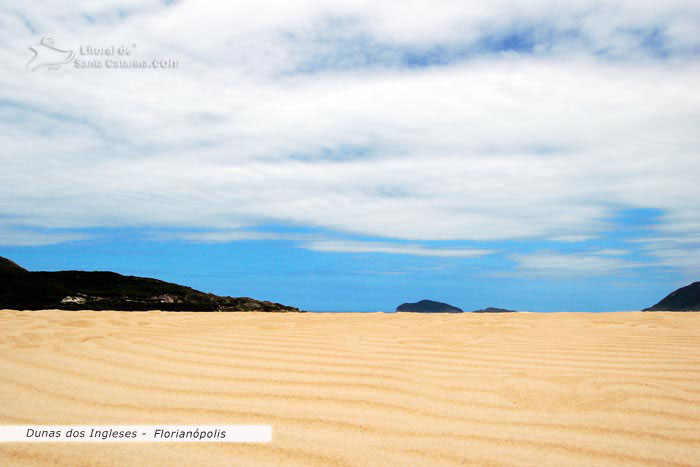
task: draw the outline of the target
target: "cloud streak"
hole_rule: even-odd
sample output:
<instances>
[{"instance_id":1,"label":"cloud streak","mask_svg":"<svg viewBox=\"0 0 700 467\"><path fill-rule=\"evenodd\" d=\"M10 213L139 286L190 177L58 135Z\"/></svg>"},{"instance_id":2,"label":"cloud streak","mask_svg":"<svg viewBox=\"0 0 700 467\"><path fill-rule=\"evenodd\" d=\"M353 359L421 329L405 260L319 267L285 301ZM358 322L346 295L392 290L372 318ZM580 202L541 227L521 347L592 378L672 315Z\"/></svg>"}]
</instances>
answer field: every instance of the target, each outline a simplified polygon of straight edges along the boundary
<instances>
[{"instance_id":1,"label":"cloud streak","mask_svg":"<svg viewBox=\"0 0 700 467\"><path fill-rule=\"evenodd\" d=\"M543 251L525 255L515 255L511 257L517 264L514 274L519 276L555 278L566 277L584 277L607 276L611 274L619 274L632 268L649 267L650 264L628 261L620 258L606 251L602 250L597 252L584 252L567 254L549 251Z\"/></svg>"},{"instance_id":2,"label":"cloud streak","mask_svg":"<svg viewBox=\"0 0 700 467\"><path fill-rule=\"evenodd\" d=\"M320 240L316 241L304 243L300 247L311 250L323 252L346 253L378 253L423 256L473 258L479 257L494 253L494 250L454 248L428 248L417 245L376 242L368 242L337 240Z\"/></svg>"},{"instance_id":3,"label":"cloud streak","mask_svg":"<svg viewBox=\"0 0 700 467\"><path fill-rule=\"evenodd\" d=\"M319 234L297 233L280 233L239 230L226 231L160 234L158 238L180 238L194 242L217 243L225 243L239 241L293 241L297 247L313 251L339 253L379 253L418 256L441 257L475 258L496 253L496 250L469 248L432 248L414 244L390 242L379 242L335 239Z\"/></svg>"},{"instance_id":4,"label":"cloud streak","mask_svg":"<svg viewBox=\"0 0 700 467\"><path fill-rule=\"evenodd\" d=\"M0 246L43 246L71 242L75 242L87 240L93 238L93 235L69 232L42 232L5 228L0 228Z\"/></svg>"}]
</instances>

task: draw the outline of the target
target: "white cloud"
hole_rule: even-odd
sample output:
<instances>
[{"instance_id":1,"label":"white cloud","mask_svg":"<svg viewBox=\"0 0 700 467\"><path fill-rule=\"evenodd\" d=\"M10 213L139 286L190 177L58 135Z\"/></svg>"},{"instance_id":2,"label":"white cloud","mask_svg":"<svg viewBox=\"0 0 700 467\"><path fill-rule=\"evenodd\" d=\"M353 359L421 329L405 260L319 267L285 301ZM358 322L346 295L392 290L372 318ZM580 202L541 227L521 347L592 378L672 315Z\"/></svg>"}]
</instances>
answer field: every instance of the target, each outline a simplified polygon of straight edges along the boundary
<instances>
[{"instance_id":1,"label":"white cloud","mask_svg":"<svg viewBox=\"0 0 700 467\"><path fill-rule=\"evenodd\" d=\"M473 258L495 253L497 252L493 250L466 248L430 248L419 245L389 242L354 241L333 239L319 234L262 232L239 230L224 231L163 234L159 234L159 236L165 235L169 238L180 238L195 242L223 243L228 242L250 240L267 240L292 241L300 248L316 251L343 253L381 253L420 256Z\"/></svg>"},{"instance_id":2,"label":"white cloud","mask_svg":"<svg viewBox=\"0 0 700 467\"><path fill-rule=\"evenodd\" d=\"M542 251L536 253L524 255L512 255L511 259L518 262L514 274L535 277L548 277L552 278L561 277L603 276L633 268L645 267L649 264L626 261L616 257L612 257L608 254L599 252L561 253L549 251Z\"/></svg>"},{"instance_id":3,"label":"white cloud","mask_svg":"<svg viewBox=\"0 0 700 467\"><path fill-rule=\"evenodd\" d=\"M596 238L595 236L591 235L582 235L573 234L569 235L564 235L556 237L550 238L550 240L554 241L572 243L582 242Z\"/></svg>"},{"instance_id":4,"label":"white cloud","mask_svg":"<svg viewBox=\"0 0 700 467\"><path fill-rule=\"evenodd\" d=\"M130 226L229 229L279 222L375 236L413 240L505 240L519 238L550 238L571 242L594 238L612 226L607 220L619 208L651 207L665 211L660 229L677 234L700 231L700 187L697 183L700 97L696 91L700 68L687 50L698 45L698 7L694 1L651 2L531 1L506 2L416 1L409 7L398 2L364 1L350 2L185 2L166 8L155 2L93 2L39 5L28 2L0 14L0 58L6 65L0 72L0 99L6 104L0 114L0 187L0 211L13 225L66 228ZM24 70L30 42L48 34L67 47L136 43L142 57L176 57L181 63L179 70L65 70L30 73ZM457 48L518 29L532 29L537 42L535 55L487 54L429 69L408 69L398 66L405 49L421 51L436 45ZM400 244L339 242L317 239L304 245L327 251L373 250L422 254L448 251ZM574 256L571 268L590 271L622 267L623 261L604 255ZM641 43L645 33L659 29L670 57L660 61ZM577 31L571 38L551 43L537 32L549 29ZM196 233L200 240L222 241L242 239L234 233ZM542 257L537 264L556 264L557 258ZM311 62L317 69L298 71Z\"/></svg>"},{"instance_id":5,"label":"white cloud","mask_svg":"<svg viewBox=\"0 0 700 467\"><path fill-rule=\"evenodd\" d=\"M603 249L595 252L593 252L597 255L612 256L621 256L629 254L630 252L629 250L621 249Z\"/></svg>"},{"instance_id":6,"label":"white cloud","mask_svg":"<svg viewBox=\"0 0 700 467\"><path fill-rule=\"evenodd\" d=\"M76 241L82 241L93 237L89 235L77 233L39 232L0 227L0 246L41 246Z\"/></svg>"},{"instance_id":7,"label":"white cloud","mask_svg":"<svg viewBox=\"0 0 700 467\"><path fill-rule=\"evenodd\" d=\"M180 238L194 242L215 243L224 243L236 241L255 240L272 240L297 241L310 240L316 238L321 238L320 236L311 234L301 234L293 233L289 234L281 233L263 232L240 230L230 230L226 231L198 232L163 234L157 234L161 238Z\"/></svg>"},{"instance_id":8,"label":"white cloud","mask_svg":"<svg viewBox=\"0 0 700 467\"><path fill-rule=\"evenodd\" d=\"M700 271L700 235L681 235L675 236L640 238L634 242L641 244L642 250L649 256L654 259L655 264L679 270L690 281L696 281Z\"/></svg>"},{"instance_id":9,"label":"white cloud","mask_svg":"<svg viewBox=\"0 0 700 467\"><path fill-rule=\"evenodd\" d=\"M347 241L345 240L320 240L303 243L300 247L311 250L326 252L349 253L378 253L397 254L421 256L446 257L458 257L473 258L496 253L492 250L457 248L429 248L416 245L409 245L393 243L375 242Z\"/></svg>"}]
</instances>

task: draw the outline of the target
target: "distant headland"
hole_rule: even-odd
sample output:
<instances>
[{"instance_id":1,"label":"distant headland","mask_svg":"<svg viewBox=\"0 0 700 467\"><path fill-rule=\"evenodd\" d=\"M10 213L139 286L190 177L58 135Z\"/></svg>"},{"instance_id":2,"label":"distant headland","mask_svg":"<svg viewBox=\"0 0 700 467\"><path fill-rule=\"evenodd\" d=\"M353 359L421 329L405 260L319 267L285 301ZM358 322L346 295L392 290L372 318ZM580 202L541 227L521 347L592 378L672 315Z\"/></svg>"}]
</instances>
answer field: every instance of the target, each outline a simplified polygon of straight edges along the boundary
<instances>
[{"instance_id":1,"label":"distant headland","mask_svg":"<svg viewBox=\"0 0 700 467\"><path fill-rule=\"evenodd\" d=\"M700 281L678 289L672 292L656 304L653 306L645 309L642 311L700 311Z\"/></svg>"},{"instance_id":2,"label":"distant headland","mask_svg":"<svg viewBox=\"0 0 700 467\"><path fill-rule=\"evenodd\" d=\"M123 275L112 272L65 271L49 272L30 272L8 259L0 257L0 308L35 310L41 309L143 311L148 310L177 311L251 311L274 312L300 312L298 308L267 301L256 300L248 297L236 297L220 296L203 292L184 286L155 279Z\"/></svg>"}]
</instances>

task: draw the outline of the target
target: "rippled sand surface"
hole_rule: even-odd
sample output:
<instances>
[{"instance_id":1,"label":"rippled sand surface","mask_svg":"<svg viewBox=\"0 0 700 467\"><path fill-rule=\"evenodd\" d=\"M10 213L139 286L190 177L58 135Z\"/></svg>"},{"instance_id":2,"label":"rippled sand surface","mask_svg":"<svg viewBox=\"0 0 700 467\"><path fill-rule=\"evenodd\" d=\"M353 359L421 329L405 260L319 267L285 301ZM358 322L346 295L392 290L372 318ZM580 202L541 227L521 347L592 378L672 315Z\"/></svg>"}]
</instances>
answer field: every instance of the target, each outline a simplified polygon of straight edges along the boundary
<instances>
[{"instance_id":1,"label":"rippled sand surface","mask_svg":"<svg viewBox=\"0 0 700 467\"><path fill-rule=\"evenodd\" d=\"M273 442L268 444L188 443L168 444L0 444L0 465L400 465L700 465L700 313L519 314L441 315L399 314L316 314L0 311L0 424L268 424L273 426Z\"/></svg>"}]
</instances>

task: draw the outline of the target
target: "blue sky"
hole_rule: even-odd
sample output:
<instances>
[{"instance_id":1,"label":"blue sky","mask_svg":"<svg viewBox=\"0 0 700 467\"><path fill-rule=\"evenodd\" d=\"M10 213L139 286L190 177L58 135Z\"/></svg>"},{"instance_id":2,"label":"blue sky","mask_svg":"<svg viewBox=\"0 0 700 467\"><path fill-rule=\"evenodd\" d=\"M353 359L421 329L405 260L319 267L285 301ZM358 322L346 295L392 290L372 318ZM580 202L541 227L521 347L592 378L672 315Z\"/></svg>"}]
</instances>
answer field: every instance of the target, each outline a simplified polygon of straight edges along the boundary
<instances>
[{"instance_id":1,"label":"blue sky","mask_svg":"<svg viewBox=\"0 0 700 467\"><path fill-rule=\"evenodd\" d=\"M414 1L409 8L390 1L144 2L112 0L36 6L23 1L0 6L0 51L4 66L0 75L0 253L31 269L102 269L169 280L216 293L273 300L311 310L360 311L390 310L403 302L427 298L450 302L467 310L495 306L536 311L627 311L652 305L670 291L700 278L700 130L700 96L696 91L700 70L700 9L695 2L577 1ZM32 56L45 38L74 55L62 65L32 71ZM144 69L104 65L109 58L150 63L176 60L177 66ZM81 54L88 47L131 51L119 57Z\"/></svg>"}]
</instances>

